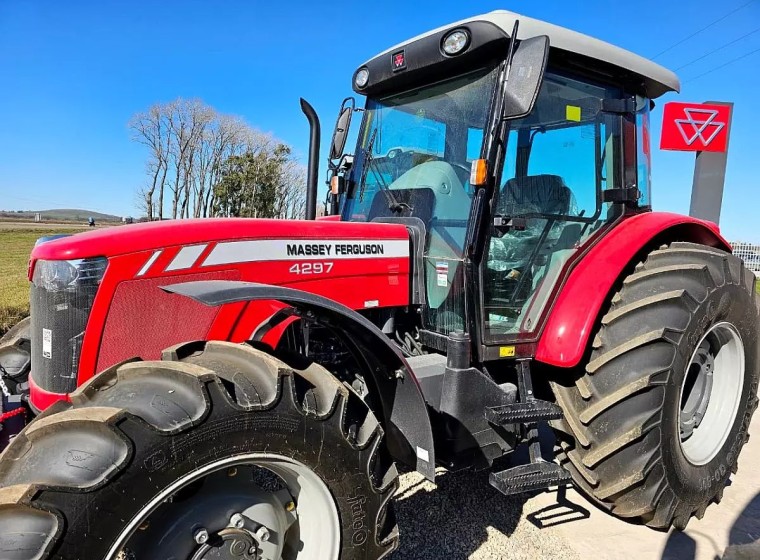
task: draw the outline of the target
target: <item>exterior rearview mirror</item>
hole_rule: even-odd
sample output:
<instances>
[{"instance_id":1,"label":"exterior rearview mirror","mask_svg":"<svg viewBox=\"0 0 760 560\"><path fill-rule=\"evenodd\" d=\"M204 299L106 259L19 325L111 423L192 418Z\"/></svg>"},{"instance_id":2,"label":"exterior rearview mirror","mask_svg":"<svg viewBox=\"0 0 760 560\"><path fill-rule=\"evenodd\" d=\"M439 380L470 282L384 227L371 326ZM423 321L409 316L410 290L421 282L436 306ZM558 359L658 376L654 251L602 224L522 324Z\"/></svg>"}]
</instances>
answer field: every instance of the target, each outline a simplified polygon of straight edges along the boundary
<instances>
[{"instance_id":1,"label":"exterior rearview mirror","mask_svg":"<svg viewBox=\"0 0 760 560\"><path fill-rule=\"evenodd\" d=\"M504 104L504 119L518 119L526 116L533 110L545 73L549 50L549 36L538 36L523 40L516 46L512 60L506 84Z\"/></svg>"},{"instance_id":2,"label":"exterior rearview mirror","mask_svg":"<svg viewBox=\"0 0 760 560\"><path fill-rule=\"evenodd\" d=\"M345 146L353 112L355 108L355 100L352 98L348 98L343 101L335 127L333 134L329 157L330 161L340 158L343 153Z\"/></svg>"}]
</instances>

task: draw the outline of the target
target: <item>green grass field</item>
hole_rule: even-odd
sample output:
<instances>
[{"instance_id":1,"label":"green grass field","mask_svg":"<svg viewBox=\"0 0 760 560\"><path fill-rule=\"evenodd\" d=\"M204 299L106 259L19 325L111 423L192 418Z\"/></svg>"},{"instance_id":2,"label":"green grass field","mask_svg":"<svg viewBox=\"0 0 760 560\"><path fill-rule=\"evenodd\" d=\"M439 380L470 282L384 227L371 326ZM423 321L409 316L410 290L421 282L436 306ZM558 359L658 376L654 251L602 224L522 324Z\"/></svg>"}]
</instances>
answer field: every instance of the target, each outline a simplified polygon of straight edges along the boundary
<instances>
[{"instance_id":1,"label":"green grass field","mask_svg":"<svg viewBox=\"0 0 760 560\"><path fill-rule=\"evenodd\" d=\"M27 277L27 270L28 258L36 240L40 237L62 232L62 229L29 229L1 228L0 233L0 334L4 333L8 328L29 314L29 283ZM75 233L75 230L66 229L64 233Z\"/></svg>"}]
</instances>

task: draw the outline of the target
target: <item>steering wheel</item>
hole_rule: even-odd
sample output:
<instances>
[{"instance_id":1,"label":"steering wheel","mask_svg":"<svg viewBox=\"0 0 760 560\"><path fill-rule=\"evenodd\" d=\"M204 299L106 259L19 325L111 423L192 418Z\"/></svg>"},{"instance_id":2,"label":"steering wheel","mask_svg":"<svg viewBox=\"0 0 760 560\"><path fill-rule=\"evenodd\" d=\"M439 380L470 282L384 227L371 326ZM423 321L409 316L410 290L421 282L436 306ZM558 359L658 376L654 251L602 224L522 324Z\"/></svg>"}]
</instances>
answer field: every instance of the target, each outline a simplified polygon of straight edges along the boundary
<instances>
[{"instance_id":1,"label":"steering wheel","mask_svg":"<svg viewBox=\"0 0 760 560\"><path fill-rule=\"evenodd\" d=\"M449 162L454 169L463 186L469 183L471 172L470 168L463 164L453 162Z\"/></svg>"}]
</instances>

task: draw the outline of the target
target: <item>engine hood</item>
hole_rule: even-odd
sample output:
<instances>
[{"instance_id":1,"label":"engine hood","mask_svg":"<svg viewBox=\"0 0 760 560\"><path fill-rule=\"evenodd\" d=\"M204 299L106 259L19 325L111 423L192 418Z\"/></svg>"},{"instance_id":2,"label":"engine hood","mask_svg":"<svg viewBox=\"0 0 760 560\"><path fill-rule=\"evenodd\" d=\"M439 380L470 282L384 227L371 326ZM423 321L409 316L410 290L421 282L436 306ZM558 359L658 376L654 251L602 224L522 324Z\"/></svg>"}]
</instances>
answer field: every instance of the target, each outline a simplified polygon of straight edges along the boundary
<instances>
[{"instance_id":1,"label":"engine hood","mask_svg":"<svg viewBox=\"0 0 760 560\"><path fill-rule=\"evenodd\" d=\"M223 241L253 239L319 239L323 238L361 240L386 239L407 239L408 235L405 226L394 224L341 222L330 220L307 221L234 218L196 219L153 222L111 227L77 234L38 245L32 250L32 260L44 259L48 260L77 259L102 256L111 257L142 251Z\"/></svg>"}]
</instances>

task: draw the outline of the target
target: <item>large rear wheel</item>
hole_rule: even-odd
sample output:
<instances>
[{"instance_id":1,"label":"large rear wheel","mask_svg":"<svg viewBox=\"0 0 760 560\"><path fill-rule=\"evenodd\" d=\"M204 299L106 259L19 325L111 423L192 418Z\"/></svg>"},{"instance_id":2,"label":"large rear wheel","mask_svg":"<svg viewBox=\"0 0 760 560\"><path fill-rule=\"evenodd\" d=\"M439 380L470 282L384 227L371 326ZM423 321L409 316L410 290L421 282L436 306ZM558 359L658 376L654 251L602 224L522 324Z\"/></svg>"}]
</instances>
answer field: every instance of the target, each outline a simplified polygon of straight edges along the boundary
<instances>
[{"instance_id":1,"label":"large rear wheel","mask_svg":"<svg viewBox=\"0 0 760 560\"><path fill-rule=\"evenodd\" d=\"M248 345L210 342L181 345L165 352L163 361L124 363L97 376L72 395L73 406L61 406L42 415L14 440L0 460L0 551L17 550L14 559L199 560L360 559L382 558L397 547L398 533L388 504L397 484L397 473L382 444L383 430L363 400L316 363L301 370Z\"/></svg>"},{"instance_id":2,"label":"large rear wheel","mask_svg":"<svg viewBox=\"0 0 760 560\"><path fill-rule=\"evenodd\" d=\"M558 431L560 461L570 470L577 485L596 502L618 516L642 521L653 528L684 527L692 515L702 516L711 501L719 501L731 472L736 472L739 452L749 436L747 430L758 401L758 313L753 276L735 256L714 248L686 243L675 243L655 251L627 277L603 319L584 373L572 385L552 384L566 418L553 424Z\"/></svg>"}]
</instances>

